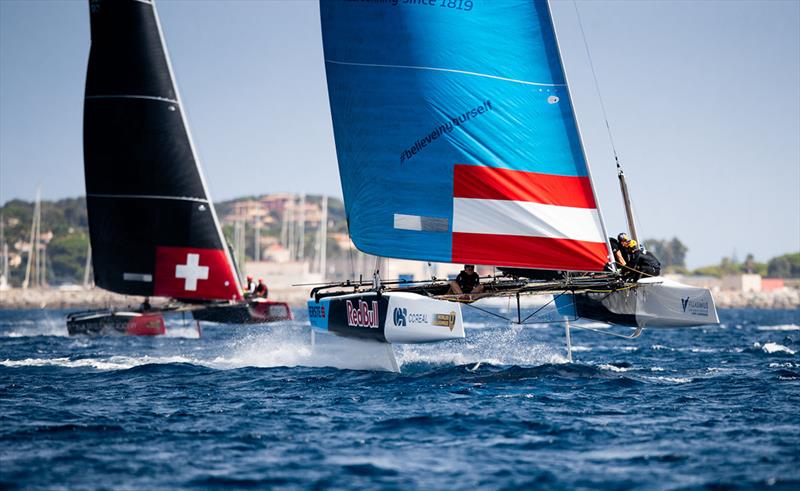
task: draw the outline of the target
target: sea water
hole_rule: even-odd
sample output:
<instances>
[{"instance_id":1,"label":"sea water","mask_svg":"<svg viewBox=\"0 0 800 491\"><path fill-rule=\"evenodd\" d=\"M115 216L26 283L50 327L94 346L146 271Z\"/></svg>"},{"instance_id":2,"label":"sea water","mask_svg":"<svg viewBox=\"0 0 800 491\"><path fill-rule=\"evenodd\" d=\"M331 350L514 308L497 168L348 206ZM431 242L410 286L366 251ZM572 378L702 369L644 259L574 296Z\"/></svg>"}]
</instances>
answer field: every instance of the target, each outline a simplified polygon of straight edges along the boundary
<instances>
[{"instance_id":1,"label":"sea water","mask_svg":"<svg viewBox=\"0 0 800 491\"><path fill-rule=\"evenodd\" d=\"M312 345L303 311L296 311L298 321L262 326L203 326L202 336L188 319L170 318L167 337L67 337L63 310L0 311L0 488L111 489L234 488L315 489L800 489L800 314L796 311L722 310L720 326L670 330L646 330L638 340L626 340L573 329L574 364L565 359L563 323L513 327L498 318L465 308L466 340L394 348L403 373L370 370L372 361L361 359L359 351L327 353Z\"/></svg>"}]
</instances>

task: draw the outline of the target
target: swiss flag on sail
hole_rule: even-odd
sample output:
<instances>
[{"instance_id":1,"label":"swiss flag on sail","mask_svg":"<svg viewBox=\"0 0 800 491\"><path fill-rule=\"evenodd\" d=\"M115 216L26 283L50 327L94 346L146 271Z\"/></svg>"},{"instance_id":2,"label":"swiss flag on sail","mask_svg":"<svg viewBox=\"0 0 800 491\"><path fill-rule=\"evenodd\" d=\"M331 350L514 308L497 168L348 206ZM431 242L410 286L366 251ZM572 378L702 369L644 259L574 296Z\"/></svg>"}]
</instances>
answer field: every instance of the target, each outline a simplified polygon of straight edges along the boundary
<instances>
[{"instance_id":1,"label":"swiss flag on sail","mask_svg":"<svg viewBox=\"0 0 800 491\"><path fill-rule=\"evenodd\" d=\"M189 298L210 300L221 299L229 300L234 299L238 300L242 298L235 279L233 270L223 250L180 247L156 247L156 262L154 282L154 295L159 296L178 298Z\"/></svg>"}]
</instances>

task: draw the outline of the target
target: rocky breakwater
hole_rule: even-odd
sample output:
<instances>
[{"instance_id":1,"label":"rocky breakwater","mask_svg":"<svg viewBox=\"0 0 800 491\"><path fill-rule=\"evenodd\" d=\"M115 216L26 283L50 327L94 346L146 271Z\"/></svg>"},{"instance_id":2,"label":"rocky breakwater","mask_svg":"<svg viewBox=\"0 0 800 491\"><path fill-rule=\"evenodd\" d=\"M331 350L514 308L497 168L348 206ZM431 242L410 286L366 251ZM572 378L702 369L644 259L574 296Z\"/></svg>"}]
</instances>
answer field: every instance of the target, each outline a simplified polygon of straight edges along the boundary
<instances>
[{"instance_id":1,"label":"rocky breakwater","mask_svg":"<svg viewBox=\"0 0 800 491\"><path fill-rule=\"evenodd\" d=\"M137 308L144 298L138 297L121 295L96 288L85 289L81 288L67 289L28 289L15 288L7 290L0 291L0 309L64 308L99 308L104 307L127 308ZM154 298L151 303L154 307L159 306L164 302Z\"/></svg>"},{"instance_id":2,"label":"rocky breakwater","mask_svg":"<svg viewBox=\"0 0 800 491\"><path fill-rule=\"evenodd\" d=\"M795 309L800 308L800 290L793 288L783 288L778 290L767 292L722 291L718 291L713 293L716 305L720 308L749 308L772 309Z\"/></svg>"},{"instance_id":3,"label":"rocky breakwater","mask_svg":"<svg viewBox=\"0 0 800 491\"><path fill-rule=\"evenodd\" d=\"M71 308L138 308L144 297L122 295L110 292L97 288L61 288L29 289L14 288L6 290L0 290L0 309ZM304 307L308 294L308 289L295 287L270 290L270 299L287 302L293 307L300 308ZM160 307L167 304L168 299L160 298L150 298L152 307Z\"/></svg>"}]
</instances>

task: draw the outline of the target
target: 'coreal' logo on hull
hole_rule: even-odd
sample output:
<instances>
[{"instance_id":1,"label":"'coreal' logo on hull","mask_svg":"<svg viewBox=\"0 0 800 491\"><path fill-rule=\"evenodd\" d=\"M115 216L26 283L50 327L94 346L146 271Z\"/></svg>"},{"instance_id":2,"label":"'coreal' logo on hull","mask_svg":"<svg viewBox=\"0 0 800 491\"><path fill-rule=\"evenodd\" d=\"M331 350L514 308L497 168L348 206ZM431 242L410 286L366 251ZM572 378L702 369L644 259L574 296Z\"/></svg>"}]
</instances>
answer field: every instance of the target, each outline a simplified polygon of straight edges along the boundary
<instances>
[{"instance_id":1,"label":"'coreal' logo on hull","mask_svg":"<svg viewBox=\"0 0 800 491\"><path fill-rule=\"evenodd\" d=\"M361 300L358 301L358 306L356 309L350 300L346 300L347 320L349 326L358 327L379 328L379 310L377 301L372 301L372 309L369 308L369 304Z\"/></svg>"},{"instance_id":2,"label":"'coreal' logo on hull","mask_svg":"<svg viewBox=\"0 0 800 491\"><path fill-rule=\"evenodd\" d=\"M395 308L393 312L393 320L395 326L407 326L407 308Z\"/></svg>"}]
</instances>

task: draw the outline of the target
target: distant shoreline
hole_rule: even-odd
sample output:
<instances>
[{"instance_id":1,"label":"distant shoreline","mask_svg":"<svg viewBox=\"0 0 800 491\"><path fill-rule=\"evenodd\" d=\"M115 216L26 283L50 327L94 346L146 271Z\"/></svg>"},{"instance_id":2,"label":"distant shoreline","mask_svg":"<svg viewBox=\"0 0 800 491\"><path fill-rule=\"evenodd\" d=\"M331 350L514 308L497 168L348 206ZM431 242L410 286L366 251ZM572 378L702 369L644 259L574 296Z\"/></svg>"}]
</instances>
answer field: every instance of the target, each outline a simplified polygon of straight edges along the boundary
<instances>
[{"instance_id":1,"label":"distant shoreline","mask_svg":"<svg viewBox=\"0 0 800 491\"><path fill-rule=\"evenodd\" d=\"M69 290L49 289L29 289L13 288L8 290L0 291L0 309L11 310L50 308L76 308L137 308L142 301L142 297L129 296L112 293L98 288ZM800 308L800 290L792 288L783 289L770 292L718 291L713 293L717 308L793 309ZM273 298L289 302L292 307L298 308L304 306L308 291L296 288L292 288L285 291L272 290L271 294ZM153 306L157 306L167 302L163 299L152 299Z\"/></svg>"}]
</instances>

